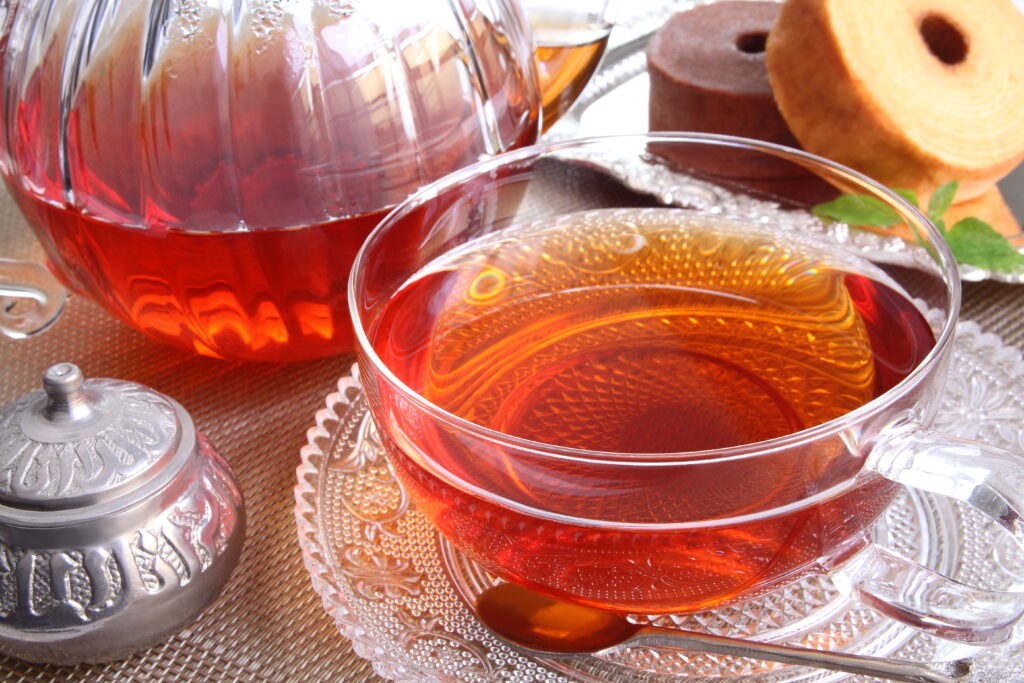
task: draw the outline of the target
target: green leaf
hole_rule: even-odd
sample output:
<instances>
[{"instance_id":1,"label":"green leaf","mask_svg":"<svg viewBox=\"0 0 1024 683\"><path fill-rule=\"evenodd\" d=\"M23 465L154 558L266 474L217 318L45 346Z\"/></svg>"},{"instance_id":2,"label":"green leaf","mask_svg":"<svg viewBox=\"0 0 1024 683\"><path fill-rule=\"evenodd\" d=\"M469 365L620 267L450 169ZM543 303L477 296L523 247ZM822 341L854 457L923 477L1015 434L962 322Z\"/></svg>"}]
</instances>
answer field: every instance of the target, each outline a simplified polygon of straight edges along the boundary
<instances>
[{"instance_id":1,"label":"green leaf","mask_svg":"<svg viewBox=\"0 0 1024 683\"><path fill-rule=\"evenodd\" d=\"M892 188L892 191L899 195L909 203L916 208L919 208L919 203L917 195L913 190L904 188Z\"/></svg>"},{"instance_id":2,"label":"green leaf","mask_svg":"<svg viewBox=\"0 0 1024 683\"><path fill-rule=\"evenodd\" d=\"M934 223L941 219L952 204L959 185L958 181L952 180L939 187L930 197L927 212L928 216Z\"/></svg>"},{"instance_id":3,"label":"green leaf","mask_svg":"<svg viewBox=\"0 0 1024 683\"><path fill-rule=\"evenodd\" d=\"M1017 251L1006 238L984 221L974 217L964 218L948 229L943 217L954 201L959 183L954 180L941 185L930 197L927 212L929 217L949 244L954 256L959 263L972 265L989 270L1006 272L1024 269L1024 255ZM813 207L812 212L824 220L841 221L855 226L884 227L905 223L900 215L884 201L866 195L844 194L831 201ZM912 190L898 188L892 190L914 206L918 206L918 198ZM922 245L931 252L931 248L911 222L908 226Z\"/></svg>"},{"instance_id":4,"label":"green leaf","mask_svg":"<svg viewBox=\"0 0 1024 683\"><path fill-rule=\"evenodd\" d=\"M852 225L856 225L876 227L886 227L904 222L898 213L884 202L874 197L856 194L844 194L831 201L816 205L811 211L822 219L839 221Z\"/></svg>"},{"instance_id":5,"label":"green leaf","mask_svg":"<svg viewBox=\"0 0 1024 683\"><path fill-rule=\"evenodd\" d=\"M959 221L946 232L945 236L958 262L973 265L990 270L1006 272L1024 266L1024 255L1014 249L1007 239L988 224L980 219L969 217Z\"/></svg>"}]
</instances>

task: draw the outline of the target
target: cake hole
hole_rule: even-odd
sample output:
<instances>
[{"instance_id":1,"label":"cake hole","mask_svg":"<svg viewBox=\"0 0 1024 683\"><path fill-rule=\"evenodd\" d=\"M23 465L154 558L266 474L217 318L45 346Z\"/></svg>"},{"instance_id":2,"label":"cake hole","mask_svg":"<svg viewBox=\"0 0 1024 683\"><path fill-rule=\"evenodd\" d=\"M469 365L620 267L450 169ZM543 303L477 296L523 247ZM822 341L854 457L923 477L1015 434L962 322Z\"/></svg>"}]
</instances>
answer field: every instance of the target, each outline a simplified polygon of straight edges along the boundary
<instances>
[{"instance_id":1,"label":"cake hole","mask_svg":"<svg viewBox=\"0 0 1024 683\"><path fill-rule=\"evenodd\" d=\"M768 32L750 32L739 35L736 39L735 43L737 48L744 53L752 54L756 54L765 52Z\"/></svg>"},{"instance_id":2,"label":"cake hole","mask_svg":"<svg viewBox=\"0 0 1024 683\"><path fill-rule=\"evenodd\" d=\"M965 38L959 29L944 17L935 14L931 14L924 17L919 26L920 33L931 53L942 62L948 65L953 65L963 62L967 54L968 48Z\"/></svg>"}]
</instances>

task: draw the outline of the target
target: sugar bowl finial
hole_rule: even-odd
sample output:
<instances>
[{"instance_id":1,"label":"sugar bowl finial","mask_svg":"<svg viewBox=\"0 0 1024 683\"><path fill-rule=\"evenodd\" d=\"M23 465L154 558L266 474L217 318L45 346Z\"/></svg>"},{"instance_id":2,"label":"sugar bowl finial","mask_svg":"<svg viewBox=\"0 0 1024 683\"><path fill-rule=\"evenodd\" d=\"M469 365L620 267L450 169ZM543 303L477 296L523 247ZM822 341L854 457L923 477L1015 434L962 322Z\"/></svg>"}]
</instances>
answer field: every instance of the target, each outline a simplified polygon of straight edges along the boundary
<instances>
[{"instance_id":1,"label":"sugar bowl finial","mask_svg":"<svg viewBox=\"0 0 1024 683\"><path fill-rule=\"evenodd\" d=\"M232 472L177 402L140 384L108 379L87 379L73 363L57 363L42 374L43 390L24 395L0 412L0 652L31 661L65 664L111 660L128 655L171 635L194 619L219 593L237 563L244 537L244 505Z\"/></svg>"},{"instance_id":2,"label":"sugar bowl finial","mask_svg":"<svg viewBox=\"0 0 1024 683\"><path fill-rule=\"evenodd\" d=\"M71 363L59 363L47 369L44 373L42 381L44 391L47 397L47 417L53 421L57 421L67 419L72 420L85 417L92 412L87 399L82 390L84 378L79 368Z\"/></svg>"}]
</instances>

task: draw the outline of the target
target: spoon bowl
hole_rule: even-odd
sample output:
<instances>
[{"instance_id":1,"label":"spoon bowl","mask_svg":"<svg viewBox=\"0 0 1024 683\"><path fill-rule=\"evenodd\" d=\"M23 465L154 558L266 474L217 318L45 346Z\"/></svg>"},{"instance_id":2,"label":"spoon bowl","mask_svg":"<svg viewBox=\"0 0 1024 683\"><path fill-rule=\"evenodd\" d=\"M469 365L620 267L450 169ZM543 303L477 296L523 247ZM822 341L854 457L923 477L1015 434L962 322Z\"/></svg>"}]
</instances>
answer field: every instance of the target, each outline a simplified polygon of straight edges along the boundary
<instances>
[{"instance_id":1,"label":"spoon bowl","mask_svg":"<svg viewBox=\"0 0 1024 683\"><path fill-rule=\"evenodd\" d=\"M593 608L568 601L557 600L514 584L506 583L488 589L478 598L476 606L477 615L485 625L504 639L524 648L550 654L583 654L597 652L627 641L640 630L641 626L627 620L617 613Z\"/></svg>"},{"instance_id":2,"label":"spoon bowl","mask_svg":"<svg viewBox=\"0 0 1024 683\"><path fill-rule=\"evenodd\" d=\"M609 653L629 647L659 647L744 657L871 676L910 683L951 683L965 680L970 671L969 660L959 660L946 664L948 671L943 672L913 662L818 650L713 635L685 630L642 625L629 621L626 615L553 598L513 583L505 583L487 589L477 598L475 607L478 617L495 635L519 649L535 654L554 656Z\"/></svg>"}]
</instances>

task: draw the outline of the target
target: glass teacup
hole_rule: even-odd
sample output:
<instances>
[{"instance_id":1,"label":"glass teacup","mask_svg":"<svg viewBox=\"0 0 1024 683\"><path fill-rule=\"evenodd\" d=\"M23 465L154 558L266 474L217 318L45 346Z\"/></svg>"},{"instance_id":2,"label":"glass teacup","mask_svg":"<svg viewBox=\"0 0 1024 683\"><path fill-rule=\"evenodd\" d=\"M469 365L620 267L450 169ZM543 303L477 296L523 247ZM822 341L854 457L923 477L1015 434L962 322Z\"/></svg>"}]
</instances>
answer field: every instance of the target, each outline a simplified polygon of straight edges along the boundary
<instances>
[{"instance_id":1,"label":"glass teacup","mask_svg":"<svg viewBox=\"0 0 1024 683\"><path fill-rule=\"evenodd\" d=\"M869 542L867 531L904 485L966 501L994 519L1019 540L1024 466L1012 452L935 433L928 426L938 407L961 297L957 268L940 234L917 210L875 182L826 160L766 143L717 136L670 134L613 137L531 147L476 164L423 189L392 212L372 234L355 260L349 290L362 380L392 466L423 512L468 556L502 577L555 596L618 611L660 613L700 610L742 601L811 573L826 573L869 606L920 629L970 643L1002 642L1024 610L1024 595L963 586ZM827 197L840 191L864 195L898 213L905 224L877 234L822 223L796 198ZM779 172L744 174L752 166Z\"/></svg>"}]
</instances>

